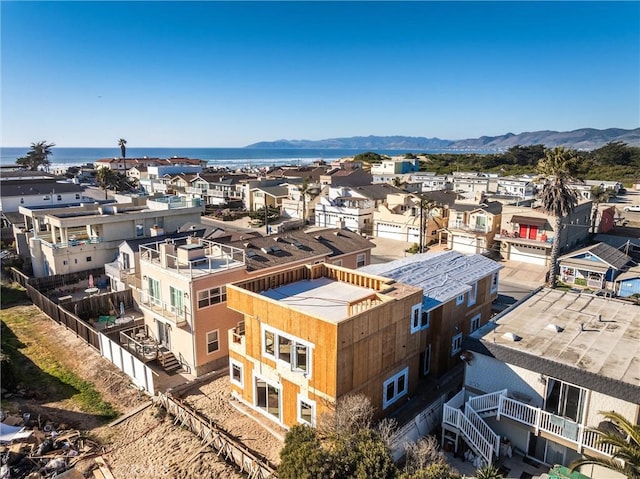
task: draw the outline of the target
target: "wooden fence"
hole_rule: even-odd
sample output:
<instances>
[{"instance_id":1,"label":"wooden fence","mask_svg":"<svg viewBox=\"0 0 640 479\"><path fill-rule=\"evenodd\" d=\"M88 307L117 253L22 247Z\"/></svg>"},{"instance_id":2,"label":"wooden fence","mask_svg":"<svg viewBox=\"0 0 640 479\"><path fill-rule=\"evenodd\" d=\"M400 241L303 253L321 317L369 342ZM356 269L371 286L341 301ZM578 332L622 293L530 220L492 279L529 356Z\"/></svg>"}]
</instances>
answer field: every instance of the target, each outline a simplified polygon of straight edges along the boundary
<instances>
[{"instance_id":1,"label":"wooden fence","mask_svg":"<svg viewBox=\"0 0 640 479\"><path fill-rule=\"evenodd\" d=\"M97 279L97 278L105 275L104 267L79 272L62 274L36 278L29 278L29 283L40 291L46 291L65 286L72 285L84 280L88 280L90 275Z\"/></svg>"},{"instance_id":2,"label":"wooden fence","mask_svg":"<svg viewBox=\"0 0 640 479\"><path fill-rule=\"evenodd\" d=\"M35 278L29 278L20 271L14 268L11 268L13 279L26 289L27 294L35 306L56 322L75 332L77 337L81 338L88 344L97 350L101 352L99 332L87 322L80 318L81 307L86 308L91 307L92 303L83 303L93 299L80 300L81 305L76 312L74 302L65 302L63 306L59 305L42 293L33 284ZM129 290L127 299L126 295L121 295L117 293L113 293L117 299L123 301L127 305L134 304ZM98 306L100 301L105 304L109 304L110 295L104 295L96 296L97 300L94 306ZM95 309L95 316L98 317L99 309ZM65 308L73 308L73 313ZM87 309L82 309L84 315ZM36 279L35 283L40 284Z\"/></svg>"},{"instance_id":3,"label":"wooden fence","mask_svg":"<svg viewBox=\"0 0 640 479\"><path fill-rule=\"evenodd\" d=\"M201 439L203 450L210 447L221 457L233 464L250 479L264 479L277 477L276 466L256 452L251 450L242 444L238 439L218 426L201 413L179 399L160 392L155 399L163 408L175 418L174 423L188 428Z\"/></svg>"}]
</instances>

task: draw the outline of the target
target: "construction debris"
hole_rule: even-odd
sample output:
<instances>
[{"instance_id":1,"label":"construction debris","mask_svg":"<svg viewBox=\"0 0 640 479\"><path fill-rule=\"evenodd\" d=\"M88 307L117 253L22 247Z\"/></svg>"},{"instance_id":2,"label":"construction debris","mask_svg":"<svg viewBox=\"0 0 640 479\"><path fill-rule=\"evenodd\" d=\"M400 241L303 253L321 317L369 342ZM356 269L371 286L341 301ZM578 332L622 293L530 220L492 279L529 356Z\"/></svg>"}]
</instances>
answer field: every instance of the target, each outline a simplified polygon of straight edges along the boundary
<instances>
[{"instance_id":1,"label":"construction debris","mask_svg":"<svg viewBox=\"0 0 640 479\"><path fill-rule=\"evenodd\" d=\"M34 418L28 413L17 415L6 415L3 412L1 425L3 433L0 437L0 479L34 479L70 477L83 477L72 473L66 475L65 471L72 471L80 460L96 457L103 452L99 444L89 439L78 430L68 430L64 424L56 424L41 417Z\"/></svg>"}]
</instances>

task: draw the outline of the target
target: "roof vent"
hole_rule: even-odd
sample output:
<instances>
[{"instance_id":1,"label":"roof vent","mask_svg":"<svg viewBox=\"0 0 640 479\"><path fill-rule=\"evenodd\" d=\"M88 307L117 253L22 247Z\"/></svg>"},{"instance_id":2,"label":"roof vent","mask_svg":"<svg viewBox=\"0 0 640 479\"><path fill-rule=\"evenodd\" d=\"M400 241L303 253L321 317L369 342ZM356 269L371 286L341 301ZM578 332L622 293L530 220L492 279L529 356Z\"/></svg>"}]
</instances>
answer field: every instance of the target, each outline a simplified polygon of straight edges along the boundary
<instances>
[{"instance_id":1,"label":"roof vent","mask_svg":"<svg viewBox=\"0 0 640 479\"><path fill-rule=\"evenodd\" d=\"M324 239L323 238L321 235L317 235L313 237L315 238L315 239L319 241Z\"/></svg>"},{"instance_id":2,"label":"roof vent","mask_svg":"<svg viewBox=\"0 0 640 479\"><path fill-rule=\"evenodd\" d=\"M266 254L267 254L272 250L269 248L263 248L265 247L261 248L261 251Z\"/></svg>"},{"instance_id":3,"label":"roof vent","mask_svg":"<svg viewBox=\"0 0 640 479\"><path fill-rule=\"evenodd\" d=\"M507 332L502 335L503 338L512 341L517 342L521 340L523 338L512 332Z\"/></svg>"},{"instance_id":4,"label":"roof vent","mask_svg":"<svg viewBox=\"0 0 640 479\"><path fill-rule=\"evenodd\" d=\"M557 332L559 333L564 331L564 328L558 325L554 324L548 324L545 328L545 329Z\"/></svg>"}]
</instances>

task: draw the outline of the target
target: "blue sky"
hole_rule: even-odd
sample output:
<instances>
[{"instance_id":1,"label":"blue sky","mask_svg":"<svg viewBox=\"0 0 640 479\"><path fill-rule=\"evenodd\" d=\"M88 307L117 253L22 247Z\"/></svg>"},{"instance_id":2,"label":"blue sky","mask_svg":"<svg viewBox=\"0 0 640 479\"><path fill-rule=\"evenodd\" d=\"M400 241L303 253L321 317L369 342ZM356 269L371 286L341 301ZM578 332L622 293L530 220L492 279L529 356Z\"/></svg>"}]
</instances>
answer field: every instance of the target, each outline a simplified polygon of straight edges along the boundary
<instances>
[{"instance_id":1,"label":"blue sky","mask_svg":"<svg viewBox=\"0 0 640 479\"><path fill-rule=\"evenodd\" d=\"M581 128L635 128L640 126L640 2L632 2L188 2L41 2L1 1L1 143L4 147L29 145L32 141L47 140L59 146L114 146L119 138L127 139L129 147L236 147L259 141L379 135L403 135L457 139L549 129L563 131Z\"/></svg>"}]
</instances>

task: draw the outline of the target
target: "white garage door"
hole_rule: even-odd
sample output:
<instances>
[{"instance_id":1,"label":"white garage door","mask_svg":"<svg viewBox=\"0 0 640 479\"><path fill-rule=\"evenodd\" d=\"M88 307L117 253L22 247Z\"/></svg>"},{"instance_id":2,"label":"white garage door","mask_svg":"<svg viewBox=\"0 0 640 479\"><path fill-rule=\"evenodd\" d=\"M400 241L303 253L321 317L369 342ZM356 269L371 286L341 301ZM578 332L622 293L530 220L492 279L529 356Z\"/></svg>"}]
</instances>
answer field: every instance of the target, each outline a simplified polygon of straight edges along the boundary
<instances>
[{"instance_id":1,"label":"white garage door","mask_svg":"<svg viewBox=\"0 0 640 479\"><path fill-rule=\"evenodd\" d=\"M376 236L380 238L385 238L402 241L405 241L401 226L390 224L378 223L376 226Z\"/></svg>"},{"instance_id":2,"label":"white garage door","mask_svg":"<svg viewBox=\"0 0 640 479\"><path fill-rule=\"evenodd\" d=\"M528 247L523 245L515 245L511 244L510 260L545 266L546 264L546 249L532 247Z\"/></svg>"},{"instance_id":3,"label":"white garage door","mask_svg":"<svg viewBox=\"0 0 640 479\"><path fill-rule=\"evenodd\" d=\"M411 227L407 228L407 237L406 241L414 243L419 243L419 228L414 228Z\"/></svg>"}]
</instances>

